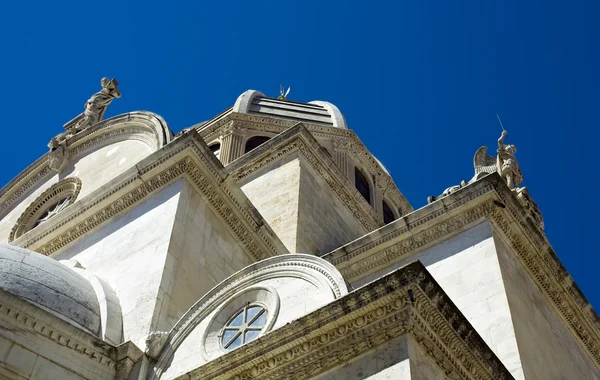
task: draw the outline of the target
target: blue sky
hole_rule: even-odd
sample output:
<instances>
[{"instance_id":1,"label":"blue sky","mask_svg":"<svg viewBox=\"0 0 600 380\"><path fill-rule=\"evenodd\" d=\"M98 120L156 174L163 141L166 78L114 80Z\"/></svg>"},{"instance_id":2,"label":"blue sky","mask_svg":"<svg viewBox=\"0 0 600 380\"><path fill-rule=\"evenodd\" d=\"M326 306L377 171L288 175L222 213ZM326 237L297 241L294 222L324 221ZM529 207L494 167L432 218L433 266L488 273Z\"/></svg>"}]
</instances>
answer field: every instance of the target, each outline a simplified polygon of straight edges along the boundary
<instances>
[{"instance_id":1,"label":"blue sky","mask_svg":"<svg viewBox=\"0 0 600 380\"><path fill-rule=\"evenodd\" d=\"M107 116L135 110L150 110L163 116L175 132L223 111L246 89L255 89L276 97L280 83L293 87L289 99L301 101L326 100L336 104L345 115L348 125L390 170L400 188L416 209L424 205L427 197L473 176L472 157L481 145L494 147L501 131L495 116L499 113L509 133L506 141L516 145L526 184L545 216L547 236L568 270L597 310L600 306L600 292L596 284L600 259L596 245L597 190L595 149L600 139L598 106L600 99L599 1L455 1L331 2L315 1L288 2L118 1L41 1L3 2L0 6L1 22L3 89L0 94L5 142L1 152L0 182L4 184L46 151L47 141L62 130L63 124L82 111L83 104L98 87L102 76L117 77L123 96L108 109Z\"/></svg>"}]
</instances>

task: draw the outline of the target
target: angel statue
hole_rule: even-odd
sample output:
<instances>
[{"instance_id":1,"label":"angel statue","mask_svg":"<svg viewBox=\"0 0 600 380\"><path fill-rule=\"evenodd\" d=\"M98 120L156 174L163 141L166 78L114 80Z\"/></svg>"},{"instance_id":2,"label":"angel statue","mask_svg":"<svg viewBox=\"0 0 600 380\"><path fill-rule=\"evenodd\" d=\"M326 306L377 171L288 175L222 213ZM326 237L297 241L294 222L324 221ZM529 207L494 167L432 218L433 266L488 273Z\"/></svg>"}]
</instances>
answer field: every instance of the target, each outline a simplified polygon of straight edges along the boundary
<instances>
[{"instance_id":1,"label":"angel statue","mask_svg":"<svg viewBox=\"0 0 600 380\"><path fill-rule=\"evenodd\" d=\"M523 181L522 174L515 156L517 148L513 145L506 145L503 141L508 132L504 129L501 136L498 140L497 158L492 157L487 154L487 147L481 147L476 153L474 158L475 176L471 181L477 180L486 174L497 172L505 179L508 186L511 190L517 189Z\"/></svg>"},{"instance_id":2,"label":"angel statue","mask_svg":"<svg viewBox=\"0 0 600 380\"><path fill-rule=\"evenodd\" d=\"M101 78L101 90L91 96L84 106L84 112L78 119L74 127L69 123L64 127L69 129L74 128L74 132L77 132L97 123L102 119L108 106L115 98L121 98L121 93L118 89L118 83L116 79Z\"/></svg>"}]
</instances>

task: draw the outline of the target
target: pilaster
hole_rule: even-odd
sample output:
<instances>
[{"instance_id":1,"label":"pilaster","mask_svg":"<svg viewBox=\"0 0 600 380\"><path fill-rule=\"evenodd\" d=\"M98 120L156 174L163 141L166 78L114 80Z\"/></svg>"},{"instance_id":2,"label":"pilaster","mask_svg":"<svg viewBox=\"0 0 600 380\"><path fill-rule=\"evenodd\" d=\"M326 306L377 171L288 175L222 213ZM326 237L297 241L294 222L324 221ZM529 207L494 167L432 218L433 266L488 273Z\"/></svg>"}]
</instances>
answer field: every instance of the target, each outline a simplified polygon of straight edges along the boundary
<instances>
[{"instance_id":1,"label":"pilaster","mask_svg":"<svg viewBox=\"0 0 600 380\"><path fill-rule=\"evenodd\" d=\"M232 162L244 154L244 146L243 142L245 129L241 127L232 121L223 129L221 139L221 160L224 166Z\"/></svg>"}]
</instances>

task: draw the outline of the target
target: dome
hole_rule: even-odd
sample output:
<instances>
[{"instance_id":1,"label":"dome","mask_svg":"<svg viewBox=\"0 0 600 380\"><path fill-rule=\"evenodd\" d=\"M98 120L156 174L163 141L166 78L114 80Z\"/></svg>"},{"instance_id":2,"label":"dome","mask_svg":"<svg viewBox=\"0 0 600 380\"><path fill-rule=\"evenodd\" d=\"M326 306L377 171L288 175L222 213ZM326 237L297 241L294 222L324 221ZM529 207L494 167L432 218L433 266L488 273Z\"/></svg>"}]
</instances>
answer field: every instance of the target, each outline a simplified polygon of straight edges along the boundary
<instances>
[{"instance_id":1,"label":"dome","mask_svg":"<svg viewBox=\"0 0 600 380\"><path fill-rule=\"evenodd\" d=\"M5 244L0 244L0 289L29 302L51 313L56 316L88 331L97 336L101 336L101 323L100 308L96 293L89 282L70 268L51 258L29 250Z\"/></svg>"},{"instance_id":2,"label":"dome","mask_svg":"<svg viewBox=\"0 0 600 380\"><path fill-rule=\"evenodd\" d=\"M232 109L233 112L279 118L344 129L348 129L344 117L336 106L330 103L321 101L313 101L305 103L266 97L263 93L255 90L247 90L238 97Z\"/></svg>"}]
</instances>

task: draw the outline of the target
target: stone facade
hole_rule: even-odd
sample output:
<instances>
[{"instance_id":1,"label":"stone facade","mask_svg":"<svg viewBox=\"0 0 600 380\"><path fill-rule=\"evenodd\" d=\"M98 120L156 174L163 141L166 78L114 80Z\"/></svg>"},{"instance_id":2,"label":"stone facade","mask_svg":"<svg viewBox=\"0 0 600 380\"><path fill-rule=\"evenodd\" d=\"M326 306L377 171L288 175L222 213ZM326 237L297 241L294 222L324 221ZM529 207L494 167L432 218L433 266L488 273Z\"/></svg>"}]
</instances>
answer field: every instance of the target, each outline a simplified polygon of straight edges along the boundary
<instances>
[{"instance_id":1,"label":"stone facade","mask_svg":"<svg viewBox=\"0 0 600 380\"><path fill-rule=\"evenodd\" d=\"M414 211L382 164L364 147L335 105L318 101L305 103L269 98L252 89L241 95L230 109L174 136L163 119L148 112L134 112L102 121L105 106L120 96L116 81L103 80L103 90L93 96L107 100L106 105L90 101L95 116L77 115L49 145L51 150L0 190L0 240L15 247L0 244L0 378L17 379L329 379L600 379L600 321L552 250L544 234L540 210L526 190L507 178L506 165L497 166L482 148L476 156L476 177L431 199L427 206Z\"/></svg>"}]
</instances>

